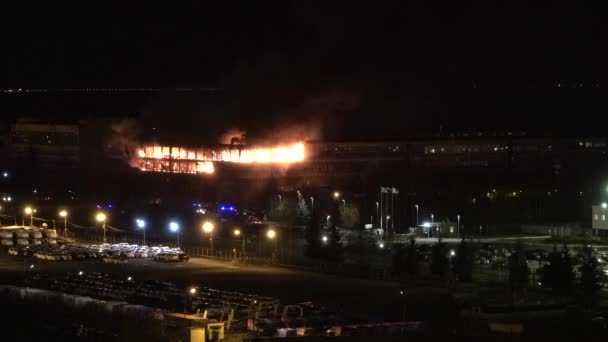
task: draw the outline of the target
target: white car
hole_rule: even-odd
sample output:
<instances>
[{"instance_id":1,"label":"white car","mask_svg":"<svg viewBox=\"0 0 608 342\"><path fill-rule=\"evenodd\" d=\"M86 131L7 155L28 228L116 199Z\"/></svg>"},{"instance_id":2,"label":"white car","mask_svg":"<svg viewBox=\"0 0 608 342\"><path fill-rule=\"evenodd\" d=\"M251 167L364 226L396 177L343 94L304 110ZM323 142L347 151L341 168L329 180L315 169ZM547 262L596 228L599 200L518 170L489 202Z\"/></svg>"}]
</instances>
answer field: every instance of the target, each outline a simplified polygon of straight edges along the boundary
<instances>
[{"instance_id":1,"label":"white car","mask_svg":"<svg viewBox=\"0 0 608 342\"><path fill-rule=\"evenodd\" d=\"M148 258L149 256L148 257L148 252L144 250L140 250L142 251L138 251L135 253L136 257L141 258Z\"/></svg>"},{"instance_id":2,"label":"white car","mask_svg":"<svg viewBox=\"0 0 608 342\"><path fill-rule=\"evenodd\" d=\"M123 252L126 257L129 258L135 258L135 252L132 250L127 250Z\"/></svg>"}]
</instances>

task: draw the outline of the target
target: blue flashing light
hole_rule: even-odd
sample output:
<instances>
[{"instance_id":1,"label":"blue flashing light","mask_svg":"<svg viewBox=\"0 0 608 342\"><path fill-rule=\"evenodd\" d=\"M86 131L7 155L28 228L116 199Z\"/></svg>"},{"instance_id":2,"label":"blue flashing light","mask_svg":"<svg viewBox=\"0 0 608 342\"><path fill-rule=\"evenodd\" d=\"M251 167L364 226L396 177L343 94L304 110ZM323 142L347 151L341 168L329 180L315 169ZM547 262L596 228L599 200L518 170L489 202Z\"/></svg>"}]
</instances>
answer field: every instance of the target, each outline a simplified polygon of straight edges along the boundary
<instances>
[{"instance_id":1,"label":"blue flashing light","mask_svg":"<svg viewBox=\"0 0 608 342\"><path fill-rule=\"evenodd\" d=\"M107 205L108 208L112 208L112 204L111 203Z\"/></svg>"},{"instance_id":2,"label":"blue flashing light","mask_svg":"<svg viewBox=\"0 0 608 342\"><path fill-rule=\"evenodd\" d=\"M225 209L226 211L225 207L226 206L222 206L221 205L220 210L224 211Z\"/></svg>"}]
</instances>

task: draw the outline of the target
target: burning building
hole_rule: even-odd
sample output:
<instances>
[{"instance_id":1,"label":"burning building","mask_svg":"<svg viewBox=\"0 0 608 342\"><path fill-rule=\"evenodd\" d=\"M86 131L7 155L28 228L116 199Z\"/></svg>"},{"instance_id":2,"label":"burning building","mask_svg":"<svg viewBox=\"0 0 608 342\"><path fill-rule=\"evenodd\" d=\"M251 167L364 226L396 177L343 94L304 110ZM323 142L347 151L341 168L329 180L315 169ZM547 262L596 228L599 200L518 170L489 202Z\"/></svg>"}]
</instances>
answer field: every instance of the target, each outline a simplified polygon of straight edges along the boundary
<instances>
[{"instance_id":1,"label":"burning building","mask_svg":"<svg viewBox=\"0 0 608 342\"><path fill-rule=\"evenodd\" d=\"M215 172L214 163L263 164L274 164L287 165L304 161L306 156L304 143L300 142L289 145L268 147L252 147L245 145L222 145L216 148L200 148L196 149L181 147L175 147L155 145L147 145L140 148L137 152L136 166L143 171L202 174L211 174Z\"/></svg>"}]
</instances>

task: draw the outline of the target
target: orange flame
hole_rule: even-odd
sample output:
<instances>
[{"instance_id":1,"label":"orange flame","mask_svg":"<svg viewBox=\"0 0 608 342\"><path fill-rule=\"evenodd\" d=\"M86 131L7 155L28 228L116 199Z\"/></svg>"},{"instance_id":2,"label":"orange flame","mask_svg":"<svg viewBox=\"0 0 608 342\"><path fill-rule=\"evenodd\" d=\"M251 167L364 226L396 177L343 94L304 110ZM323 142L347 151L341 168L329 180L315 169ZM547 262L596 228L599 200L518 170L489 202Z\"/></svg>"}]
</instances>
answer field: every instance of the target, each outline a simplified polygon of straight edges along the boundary
<instances>
[{"instance_id":1,"label":"orange flame","mask_svg":"<svg viewBox=\"0 0 608 342\"><path fill-rule=\"evenodd\" d=\"M174 147L150 145L146 146L136 152L139 158L140 169L144 171L177 172L180 173L205 173L209 174L214 173L214 167L213 162L248 163L266 163L288 164L305 161L305 147L302 141L291 145L266 148L241 148L229 147L218 150L206 149L190 149L179 147Z\"/></svg>"}]
</instances>

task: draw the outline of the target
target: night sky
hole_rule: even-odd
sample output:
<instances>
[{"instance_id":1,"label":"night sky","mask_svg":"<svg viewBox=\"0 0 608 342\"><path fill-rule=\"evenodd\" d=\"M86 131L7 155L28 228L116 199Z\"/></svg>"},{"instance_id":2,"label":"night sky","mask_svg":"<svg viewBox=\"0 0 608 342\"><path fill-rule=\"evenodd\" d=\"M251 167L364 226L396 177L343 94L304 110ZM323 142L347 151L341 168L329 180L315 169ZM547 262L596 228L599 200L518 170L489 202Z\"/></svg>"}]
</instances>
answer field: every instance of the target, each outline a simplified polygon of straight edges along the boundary
<instances>
[{"instance_id":1,"label":"night sky","mask_svg":"<svg viewBox=\"0 0 608 342\"><path fill-rule=\"evenodd\" d=\"M214 95L195 92L176 94L169 90L152 95L104 96L55 94L42 96L0 95L0 111L6 123L22 115L57 121L89 117L138 117L147 127L162 125L170 135L178 131L191 134L205 130L213 140L224 130L235 126L246 130L253 136L269 136L290 126L316 132L308 137L335 140L399 139L414 135L429 136L439 132L486 130L524 130L534 134L603 134L606 120L605 31L598 8L446 7L422 8L397 2L369 2L365 5L350 1L315 2L303 1L248 1L198 2L160 5L148 2L113 5L109 2L83 3L62 6L55 3L23 5L3 4L0 13L2 52L0 56L0 88L111 88L148 87L152 88L215 87L223 89Z\"/></svg>"}]
</instances>

